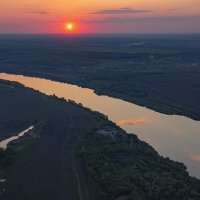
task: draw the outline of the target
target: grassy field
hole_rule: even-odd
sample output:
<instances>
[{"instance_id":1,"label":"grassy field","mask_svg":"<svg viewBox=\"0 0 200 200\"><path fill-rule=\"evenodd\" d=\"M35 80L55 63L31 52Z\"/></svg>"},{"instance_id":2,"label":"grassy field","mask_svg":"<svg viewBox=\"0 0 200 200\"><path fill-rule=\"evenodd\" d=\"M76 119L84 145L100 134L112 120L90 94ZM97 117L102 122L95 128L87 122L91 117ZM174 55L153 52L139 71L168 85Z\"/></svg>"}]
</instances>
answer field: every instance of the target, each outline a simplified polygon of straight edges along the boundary
<instances>
[{"instance_id":1,"label":"grassy field","mask_svg":"<svg viewBox=\"0 0 200 200\"><path fill-rule=\"evenodd\" d=\"M9 137L17 134L31 125L34 125L34 129L25 136L16 141L11 143L6 151L0 150L0 179L6 179L6 182L0 183L0 199L3 200L42 200L46 199L51 200L59 199L80 200L115 200L119 197L124 199L135 200L144 200L148 199L153 200L183 200L188 199L198 200L200 197L200 181L189 176L184 165L159 156L157 152L147 144L141 141L134 135L129 135L114 124L108 121L106 117L98 113L89 110L78 105L73 102L67 102L54 96L50 97L24 87L18 84L0 80L0 125L1 139Z\"/></svg>"},{"instance_id":2,"label":"grassy field","mask_svg":"<svg viewBox=\"0 0 200 200\"><path fill-rule=\"evenodd\" d=\"M78 142L78 136L81 132L90 131L97 127L101 124L93 115L75 105L58 100L54 97L48 97L15 84L11 87L5 86L5 80L0 87L1 100L0 103L1 111L0 122L2 138L6 138L17 134L34 123L34 129L29 134L18 141L12 143L8 149L8 154L5 159L1 164L2 168L2 173L7 180L1 187L6 187L5 199L79 199L81 198L78 192L78 185L79 185L76 162L76 145ZM10 165L4 164L8 162Z\"/></svg>"}]
</instances>

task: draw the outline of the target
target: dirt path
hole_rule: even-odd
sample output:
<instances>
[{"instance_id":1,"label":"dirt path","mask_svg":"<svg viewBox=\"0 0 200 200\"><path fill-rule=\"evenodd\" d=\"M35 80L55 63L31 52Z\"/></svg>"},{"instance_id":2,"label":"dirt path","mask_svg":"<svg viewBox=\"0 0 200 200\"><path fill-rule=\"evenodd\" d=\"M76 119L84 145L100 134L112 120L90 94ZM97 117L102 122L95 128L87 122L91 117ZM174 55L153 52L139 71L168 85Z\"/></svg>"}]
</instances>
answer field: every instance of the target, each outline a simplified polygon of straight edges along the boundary
<instances>
[{"instance_id":1,"label":"dirt path","mask_svg":"<svg viewBox=\"0 0 200 200\"><path fill-rule=\"evenodd\" d=\"M73 130L73 123L74 123L72 114L71 114L67 111L70 117L70 124L68 129L67 132L65 140L62 146L62 150L61 154L62 160L62 167L64 176L68 186L72 192L73 196L73 200L83 200L81 192L81 186L80 179L78 171L76 164L76 151L79 141L79 139L77 134L75 131L71 131Z\"/></svg>"}]
</instances>

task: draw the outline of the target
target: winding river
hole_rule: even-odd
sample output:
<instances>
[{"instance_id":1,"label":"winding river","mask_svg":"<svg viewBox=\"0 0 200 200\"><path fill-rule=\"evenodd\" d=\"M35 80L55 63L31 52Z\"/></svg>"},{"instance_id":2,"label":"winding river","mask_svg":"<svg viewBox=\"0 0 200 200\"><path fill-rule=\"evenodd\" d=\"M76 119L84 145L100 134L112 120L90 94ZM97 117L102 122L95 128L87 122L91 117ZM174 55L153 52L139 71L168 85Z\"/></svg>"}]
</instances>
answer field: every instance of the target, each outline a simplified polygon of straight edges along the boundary
<instances>
[{"instance_id":1,"label":"winding river","mask_svg":"<svg viewBox=\"0 0 200 200\"><path fill-rule=\"evenodd\" d=\"M199 121L195 121L186 117L174 115L165 115L143 107L118 99L106 96L99 96L95 94L93 90L79 87L78 86L39 78L27 77L19 75L13 75L2 73L0 73L0 79L15 81L20 83L27 87L32 88L48 95L52 95L54 94L59 97L62 97L73 100L78 103L82 103L84 106L107 115L109 119L117 124L129 133L137 134L140 139L145 141L154 147L161 155L170 157L171 159L182 162L187 166L190 175L200 178L200 123Z\"/></svg>"}]
</instances>

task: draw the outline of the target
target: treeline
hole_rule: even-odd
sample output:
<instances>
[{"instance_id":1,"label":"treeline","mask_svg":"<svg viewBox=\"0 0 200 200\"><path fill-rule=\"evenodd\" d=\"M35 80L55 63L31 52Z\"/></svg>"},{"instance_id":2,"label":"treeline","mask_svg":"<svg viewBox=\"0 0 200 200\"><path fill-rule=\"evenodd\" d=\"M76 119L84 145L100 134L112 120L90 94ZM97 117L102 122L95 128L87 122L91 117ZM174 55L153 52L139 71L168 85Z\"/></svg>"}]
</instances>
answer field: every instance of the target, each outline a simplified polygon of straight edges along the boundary
<instances>
[{"instance_id":1,"label":"treeline","mask_svg":"<svg viewBox=\"0 0 200 200\"><path fill-rule=\"evenodd\" d=\"M130 135L122 133L115 135L115 141L108 136L101 135L96 132L86 133L83 138L81 155L83 159L88 176L94 180L99 186L104 199L113 200L119 197L129 200L200 200L200 182L198 179L190 177L185 166L181 163L173 161L168 158L165 158L159 155L154 149L144 142L142 142L134 135Z\"/></svg>"}]
</instances>

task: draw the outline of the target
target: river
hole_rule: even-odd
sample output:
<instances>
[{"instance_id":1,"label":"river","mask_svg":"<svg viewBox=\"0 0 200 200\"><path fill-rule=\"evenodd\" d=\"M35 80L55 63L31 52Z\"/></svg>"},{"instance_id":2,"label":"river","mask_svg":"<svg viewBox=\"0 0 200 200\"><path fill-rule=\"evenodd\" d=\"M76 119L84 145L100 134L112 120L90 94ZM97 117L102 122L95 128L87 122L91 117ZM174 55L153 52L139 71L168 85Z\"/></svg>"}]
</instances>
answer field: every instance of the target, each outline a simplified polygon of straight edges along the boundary
<instances>
[{"instance_id":1,"label":"river","mask_svg":"<svg viewBox=\"0 0 200 200\"><path fill-rule=\"evenodd\" d=\"M104 114L108 116L109 119L117 124L129 133L134 133L142 140L148 143L156 149L161 155L169 157L174 160L182 162L187 166L190 175L200 178L200 144L199 146L200 138L200 121L195 121L183 116L162 114L146 108L119 99L106 96L98 96L93 90L79 87L75 85L67 84L40 78L28 77L20 75L13 75L2 73L0 73L0 79L15 81L20 83L27 87L32 88L48 95L52 95L54 94L59 97L62 97L73 100L78 103L82 103L86 107Z\"/></svg>"}]
</instances>

